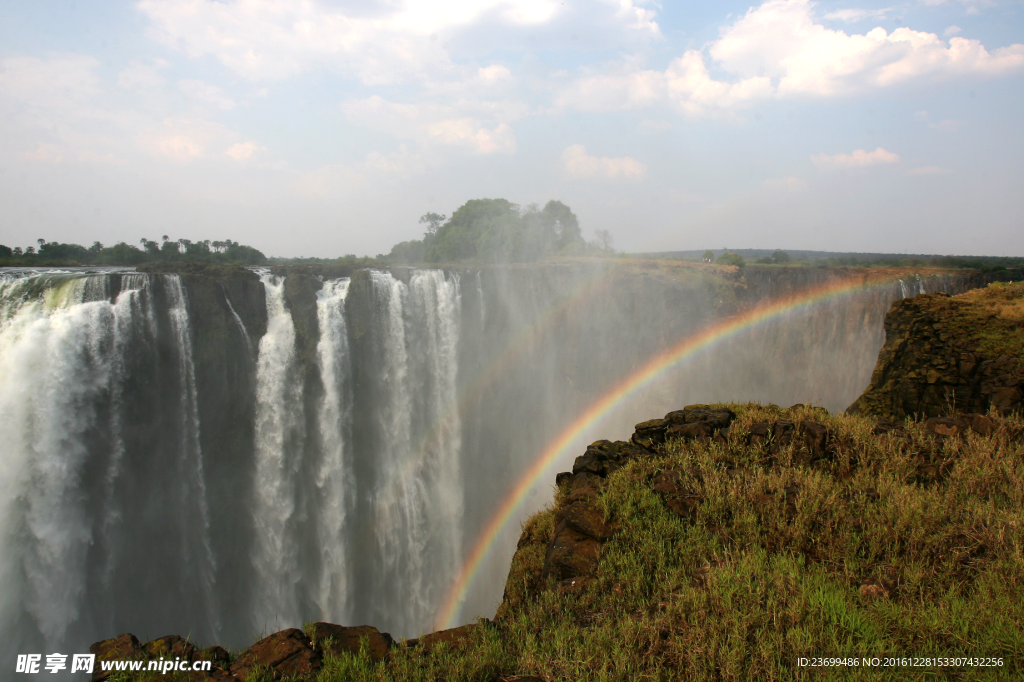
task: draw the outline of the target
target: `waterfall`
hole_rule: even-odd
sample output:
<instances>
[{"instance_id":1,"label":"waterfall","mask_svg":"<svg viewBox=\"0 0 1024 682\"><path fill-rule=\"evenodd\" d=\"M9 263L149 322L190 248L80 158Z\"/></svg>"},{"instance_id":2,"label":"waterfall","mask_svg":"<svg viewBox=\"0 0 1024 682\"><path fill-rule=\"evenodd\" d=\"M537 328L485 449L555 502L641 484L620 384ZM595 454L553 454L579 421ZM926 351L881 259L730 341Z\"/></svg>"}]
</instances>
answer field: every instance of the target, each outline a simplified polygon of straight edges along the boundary
<instances>
[{"instance_id":1,"label":"waterfall","mask_svg":"<svg viewBox=\"0 0 1024 682\"><path fill-rule=\"evenodd\" d=\"M456 273L435 270L359 271L344 279L236 273L229 283L189 274L55 272L0 274L0 586L0 658L33 651L85 652L92 642L129 631L147 638L177 632L205 645L248 646L253 635L320 619L347 625L372 624L398 637L415 636L430 628L466 553L502 499L564 428L647 360L720 320L720 294L703 283L607 265L555 264ZM902 280L789 313L716 343L624 401L579 440L628 437L635 422L692 402L737 400L846 406L866 384L882 341L884 314L894 300L925 291L963 291L966 276L904 275ZM493 612L519 531L512 522L491 554L462 610L463 619ZM832 274L801 269L788 279L781 271L762 284L776 295L821 283ZM533 510L551 498L545 484L529 493Z\"/></svg>"},{"instance_id":2,"label":"waterfall","mask_svg":"<svg viewBox=\"0 0 1024 682\"><path fill-rule=\"evenodd\" d=\"M460 304L458 280L446 280L442 271L414 271L407 286L386 273L372 272L374 302L380 312L375 331L379 336L382 360L380 379L385 399L378 409L382 446L377 454L376 485L373 496L373 525L377 542L372 593L378 596L375 614L401 633L412 634L427 626L457 565L461 544L462 495L460 469L460 427L455 395L457 328Z\"/></svg>"},{"instance_id":3,"label":"waterfall","mask_svg":"<svg viewBox=\"0 0 1024 682\"><path fill-rule=\"evenodd\" d=\"M179 349L178 366L180 385L180 432L182 436L177 469L178 477L186 489L188 502L182 511L181 544L185 551L186 570L195 573L195 578L189 577L190 582L194 580L200 587L208 628L215 633L220 630L214 611L213 589L215 562L210 541L210 522L202 451L200 445L200 426L187 298L180 279L177 275L163 275L164 287L166 292L172 333ZM198 535L198 547L192 539Z\"/></svg>"},{"instance_id":4,"label":"waterfall","mask_svg":"<svg viewBox=\"0 0 1024 682\"><path fill-rule=\"evenodd\" d=\"M317 295L317 314L320 336L317 348L317 356L324 392L318 416L322 458L316 477L316 484L321 496L319 507L320 516L319 533L322 561L317 600L321 617L332 622L348 622L351 611L349 592L351 588L351 568L346 533L354 502L353 477L349 446L352 391L348 337L344 308L350 279L327 281Z\"/></svg>"},{"instance_id":5,"label":"waterfall","mask_svg":"<svg viewBox=\"0 0 1024 682\"><path fill-rule=\"evenodd\" d=\"M33 649L86 651L98 631L120 624L173 620L166 617L187 602L192 631L205 637L217 636L213 575L215 563L209 535L209 514L197 408L197 391L187 296L178 277L129 274L119 276L46 273L0 281L0 462L0 580L4 586L0 600L0 651L4 656ZM151 417L144 433L129 419L133 411L161 404L162 395L178 396L165 409L166 422ZM159 364L165 357L173 368L165 375L143 374ZM163 467L156 481L144 473L148 467ZM153 511L160 513L160 525L154 526ZM176 509L165 508L166 500L173 500ZM161 592L152 589L163 580Z\"/></svg>"},{"instance_id":6,"label":"waterfall","mask_svg":"<svg viewBox=\"0 0 1024 682\"><path fill-rule=\"evenodd\" d=\"M249 334L243 322L231 302L225 287L221 284L221 288L226 304L246 343L246 345L250 352L253 350L253 345Z\"/></svg>"},{"instance_id":7,"label":"waterfall","mask_svg":"<svg viewBox=\"0 0 1024 682\"><path fill-rule=\"evenodd\" d=\"M296 333L292 316L285 306L284 280L266 273L260 277L266 291L267 331L260 341L257 369L255 443L255 497L252 504L256 540L252 559L256 570L253 608L254 624L258 631L272 631L301 622L298 612L298 590L299 575L297 538L295 534L296 486L302 443L305 437L302 415L302 386L296 372Z\"/></svg>"}]
</instances>

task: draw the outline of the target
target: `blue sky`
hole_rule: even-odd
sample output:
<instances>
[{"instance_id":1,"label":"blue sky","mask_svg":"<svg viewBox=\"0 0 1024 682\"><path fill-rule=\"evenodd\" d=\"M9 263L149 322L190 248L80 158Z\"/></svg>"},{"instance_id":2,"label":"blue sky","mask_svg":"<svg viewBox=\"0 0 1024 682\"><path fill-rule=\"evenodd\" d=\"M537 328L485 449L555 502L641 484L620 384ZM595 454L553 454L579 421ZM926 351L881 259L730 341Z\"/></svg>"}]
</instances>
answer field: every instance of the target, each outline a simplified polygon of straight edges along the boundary
<instances>
[{"instance_id":1,"label":"blue sky","mask_svg":"<svg viewBox=\"0 0 1024 682\"><path fill-rule=\"evenodd\" d=\"M586 236L607 228L621 251L645 251L733 247L1024 256L1024 24L1022 3L993 0L920 0L902 4L773 0L762 4L559 0L392 1L150 0L139 2L6 2L0 11L0 244L33 245L36 239L108 244L145 238L234 239L279 256L373 255L422 233L416 219L428 211L448 214L471 197L503 197L522 205L560 198L577 213Z\"/></svg>"}]
</instances>

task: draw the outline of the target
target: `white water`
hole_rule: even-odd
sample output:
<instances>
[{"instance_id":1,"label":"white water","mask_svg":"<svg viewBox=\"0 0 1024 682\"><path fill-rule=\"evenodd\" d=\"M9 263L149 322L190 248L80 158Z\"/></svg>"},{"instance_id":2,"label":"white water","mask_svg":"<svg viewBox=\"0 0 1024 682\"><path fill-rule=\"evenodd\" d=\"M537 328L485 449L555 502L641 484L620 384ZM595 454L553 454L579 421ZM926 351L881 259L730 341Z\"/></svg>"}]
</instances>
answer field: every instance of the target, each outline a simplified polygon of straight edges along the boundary
<instances>
[{"instance_id":1,"label":"white water","mask_svg":"<svg viewBox=\"0 0 1024 682\"><path fill-rule=\"evenodd\" d=\"M461 441L455 389L460 302L458 280L446 280L442 271L415 271L408 286L386 273L372 272L374 299L381 312L378 332L382 349L381 383L386 397L379 409L381 431L385 436L376 464L377 482L373 496L373 527L377 542L373 594L383 595L381 612L398 632L411 633L428 626L457 567L462 541L462 491L460 467Z\"/></svg>"},{"instance_id":2,"label":"white water","mask_svg":"<svg viewBox=\"0 0 1024 682\"><path fill-rule=\"evenodd\" d=\"M317 314L320 336L317 348L317 356L324 393L318 416L322 459L315 479L320 495L319 545L322 549L317 604L322 618L331 622L348 623L351 615L351 606L349 597L351 568L346 533L354 501L352 465L349 444L351 411L350 358L344 307L349 285L348 279L325 282L323 288L317 292Z\"/></svg>"},{"instance_id":3,"label":"white water","mask_svg":"<svg viewBox=\"0 0 1024 682\"><path fill-rule=\"evenodd\" d=\"M0 653L5 655L37 649L86 651L98 631L125 602L120 598L126 588L115 575L133 565L146 566L147 548L133 545L126 534L139 527L141 506L121 497L140 484L125 473L126 391L130 384L127 362L156 352L157 325L152 295L153 275L124 275L118 296L111 302L111 280L107 277L48 273L0 282L0 549ZM165 485L180 486L179 507L166 524L144 530L184 559L186 568L178 573L179 584L163 586L169 595L186 595L199 631L216 634L213 600L213 564L196 398L196 389L187 301L178 276L165 276L158 280L167 300L173 344L165 351L178 364L176 385L168 391L178 396L176 442L166 444L177 456L166 463Z\"/></svg>"},{"instance_id":4,"label":"white water","mask_svg":"<svg viewBox=\"0 0 1024 682\"><path fill-rule=\"evenodd\" d=\"M300 463L302 442L305 436L302 418L302 386L297 375L295 349L296 332L291 315L285 305L283 280L264 273L261 278L265 288L268 321L267 332L260 341L257 369L255 444L255 496L251 505L255 529L253 560L256 573L253 606L253 625L260 631L271 632L300 623L297 587L299 581L298 548L294 525L296 505L296 476Z\"/></svg>"}]
</instances>

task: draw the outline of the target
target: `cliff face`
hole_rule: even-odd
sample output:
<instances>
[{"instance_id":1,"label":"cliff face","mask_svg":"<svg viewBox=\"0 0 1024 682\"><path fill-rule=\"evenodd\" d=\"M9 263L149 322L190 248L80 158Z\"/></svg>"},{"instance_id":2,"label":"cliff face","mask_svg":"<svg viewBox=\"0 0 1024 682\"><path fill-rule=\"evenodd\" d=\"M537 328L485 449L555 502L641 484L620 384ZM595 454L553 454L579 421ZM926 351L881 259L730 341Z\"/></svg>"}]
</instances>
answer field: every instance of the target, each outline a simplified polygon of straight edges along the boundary
<instances>
[{"instance_id":1,"label":"cliff face","mask_svg":"<svg viewBox=\"0 0 1024 682\"><path fill-rule=\"evenodd\" d=\"M943 294L926 295L895 301L885 319L886 338L868 389L848 408L851 413L871 414L896 419L914 415L935 417L950 411L987 412L991 406L1003 415L1022 409L1022 385L1024 381L1024 284L994 283L986 288L951 297Z\"/></svg>"}]
</instances>

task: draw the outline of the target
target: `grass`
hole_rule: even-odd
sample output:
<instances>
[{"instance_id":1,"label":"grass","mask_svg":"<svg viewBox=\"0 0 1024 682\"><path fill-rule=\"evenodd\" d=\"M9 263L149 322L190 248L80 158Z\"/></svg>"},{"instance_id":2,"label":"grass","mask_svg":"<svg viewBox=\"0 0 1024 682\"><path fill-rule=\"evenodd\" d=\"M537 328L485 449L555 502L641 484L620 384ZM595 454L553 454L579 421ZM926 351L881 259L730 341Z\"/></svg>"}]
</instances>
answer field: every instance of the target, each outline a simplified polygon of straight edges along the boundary
<instances>
[{"instance_id":1,"label":"grass","mask_svg":"<svg viewBox=\"0 0 1024 682\"><path fill-rule=\"evenodd\" d=\"M518 675L537 675L546 680L981 680L1021 679L1024 669L1024 424L996 416L999 427L990 438L972 434L938 443L926 436L920 424L905 423L903 431L873 436L874 421L804 407L789 409L750 404L739 406L728 444L670 442L659 455L635 460L608 477L598 501L616 532L604 546L595 575L575 590L540 584L539 576L558 506L565 501L565 491L526 523L495 624L477 627L466 641L432 648L396 648L385 662L374 664L366 653L328 658L313 680L496 682ZM816 468L793 464L801 459L791 447L776 453L773 465L764 446L743 444L751 423L782 418L820 422L830 430L833 458ZM799 658L856 658L989 657L1001 659L1002 667L800 667ZM680 518L650 489L655 476L668 470L683 470L684 484L705 498L694 520ZM868 579L882 581L890 590L888 598L863 596L860 587ZM951 462L940 478L921 472L921 467L937 461ZM800 487L795 499L765 493L794 485Z\"/></svg>"},{"instance_id":2,"label":"grass","mask_svg":"<svg viewBox=\"0 0 1024 682\"><path fill-rule=\"evenodd\" d=\"M953 297L949 301L954 307L956 314L950 321L950 328L953 333L967 340L983 356L994 359L1004 355L1012 357L1024 357L1024 283L995 282L986 287Z\"/></svg>"}]
</instances>

